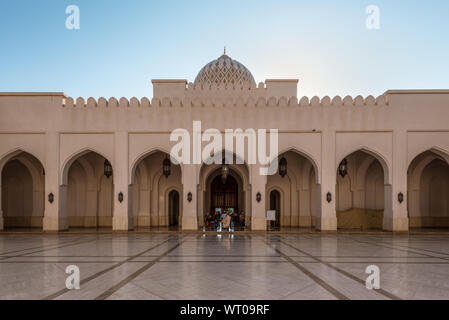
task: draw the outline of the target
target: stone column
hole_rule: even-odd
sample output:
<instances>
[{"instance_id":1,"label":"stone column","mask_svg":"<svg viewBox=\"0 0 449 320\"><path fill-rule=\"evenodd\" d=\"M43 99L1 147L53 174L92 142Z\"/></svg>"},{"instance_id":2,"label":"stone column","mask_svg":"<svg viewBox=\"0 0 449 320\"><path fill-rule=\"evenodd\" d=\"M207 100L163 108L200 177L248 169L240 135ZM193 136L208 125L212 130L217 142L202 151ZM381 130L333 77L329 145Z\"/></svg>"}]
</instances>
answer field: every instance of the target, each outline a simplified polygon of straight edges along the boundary
<instances>
[{"instance_id":1,"label":"stone column","mask_svg":"<svg viewBox=\"0 0 449 320\"><path fill-rule=\"evenodd\" d=\"M198 217L197 219L198 211L197 213L198 208L197 203L198 203L197 184L197 169L196 165L189 164L191 165L182 165L182 179L183 191L181 202L183 207L182 212L182 230L194 231L198 230ZM190 192L192 195L192 199L189 203L188 199L188 195Z\"/></svg>"},{"instance_id":2,"label":"stone column","mask_svg":"<svg viewBox=\"0 0 449 320\"><path fill-rule=\"evenodd\" d=\"M265 197L270 196L266 194L267 176L261 175L260 172L260 165L249 165L250 176L251 190L251 231L266 231L267 227L266 216L266 201ZM261 193L261 198L260 202L257 201L257 193Z\"/></svg>"},{"instance_id":3,"label":"stone column","mask_svg":"<svg viewBox=\"0 0 449 320\"><path fill-rule=\"evenodd\" d=\"M392 168L390 173L391 177L392 185L386 184L384 188L385 192L384 199L384 210L383 229L387 231L396 231L394 232L408 231L409 223L407 208L407 134L406 130L401 129L393 132L393 161ZM403 194L403 201L401 204L398 200L399 193Z\"/></svg>"},{"instance_id":4,"label":"stone column","mask_svg":"<svg viewBox=\"0 0 449 320\"><path fill-rule=\"evenodd\" d=\"M337 231L336 200L336 179L335 156L335 132L323 131L322 144L321 165L322 163L321 172L321 184L316 184L316 197L317 209L316 229L323 231ZM327 201L327 194L330 193L332 198L330 202Z\"/></svg>"},{"instance_id":5,"label":"stone column","mask_svg":"<svg viewBox=\"0 0 449 320\"><path fill-rule=\"evenodd\" d=\"M127 231L133 229L133 213L132 209L133 199L133 189L132 185L129 185L129 157L128 136L128 132L116 132L115 136L113 169L114 181L114 188L113 201L114 205L113 216L113 231ZM119 201L119 193L123 193L123 201Z\"/></svg>"},{"instance_id":6,"label":"stone column","mask_svg":"<svg viewBox=\"0 0 449 320\"><path fill-rule=\"evenodd\" d=\"M43 231L62 231L68 229L68 219L67 196L67 185L60 185L61 181L62 172L60 172L60 165L59 161L60 155L60 139L58 132L47 132L45 136L45 194L44 198L45 204L45 208L43 222ZM49 193L52 193L54 199L53 203L48 202Z\"/></svg>"}]
</instances>

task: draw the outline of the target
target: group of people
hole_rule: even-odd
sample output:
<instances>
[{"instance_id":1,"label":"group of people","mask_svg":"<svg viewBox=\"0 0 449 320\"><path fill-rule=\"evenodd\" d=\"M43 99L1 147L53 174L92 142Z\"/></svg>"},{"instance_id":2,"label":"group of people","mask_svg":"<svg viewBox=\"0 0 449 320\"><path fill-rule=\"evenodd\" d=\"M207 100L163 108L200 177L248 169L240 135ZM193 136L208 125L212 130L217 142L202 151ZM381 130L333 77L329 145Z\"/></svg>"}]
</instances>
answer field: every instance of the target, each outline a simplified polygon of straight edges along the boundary
<instances>
[{"instance_id":1,"label":"group of people","mask_svg":"<svg viewBox=\"0 0 449 320\"><path fill-rule=\"evenodd\" d=\"M216 229L218 230L221 225L221 229L234 229L238 222L241 228L245 226L245 215L243 210L238 214L235 212L227 212L225 209L221 214L217 211L212 214L208 211L206 211L205 218L205 226L207 230L212 230Z\"/></svg>"}]
</instances>

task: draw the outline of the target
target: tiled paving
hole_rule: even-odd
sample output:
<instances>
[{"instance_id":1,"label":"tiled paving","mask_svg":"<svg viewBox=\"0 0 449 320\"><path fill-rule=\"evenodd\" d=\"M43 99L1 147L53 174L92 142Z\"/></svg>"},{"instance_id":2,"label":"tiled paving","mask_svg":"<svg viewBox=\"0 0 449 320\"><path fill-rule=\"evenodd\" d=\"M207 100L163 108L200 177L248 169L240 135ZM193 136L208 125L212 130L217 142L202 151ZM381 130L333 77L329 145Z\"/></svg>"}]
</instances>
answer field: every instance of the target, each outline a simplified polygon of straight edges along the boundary
<instances>
[{"instance_id":1,"label":"tiled paving","mask_svg":"<svg viewBox=\"0 0 449 320\"><path fill-rule=\"evenodd\" d=\"M221 235L209 234L0 234L0 299L231 299L235 300L248 299L449 299L449 235L329 234L226 234ZM65 284L67 275L64 271L68 265L78 265L81 273L81 290L67 290ZM380 269L380 290L368 290L365 285L366 274L365 270L368 265L377 265Z\"/></svg>"}]
</instances>

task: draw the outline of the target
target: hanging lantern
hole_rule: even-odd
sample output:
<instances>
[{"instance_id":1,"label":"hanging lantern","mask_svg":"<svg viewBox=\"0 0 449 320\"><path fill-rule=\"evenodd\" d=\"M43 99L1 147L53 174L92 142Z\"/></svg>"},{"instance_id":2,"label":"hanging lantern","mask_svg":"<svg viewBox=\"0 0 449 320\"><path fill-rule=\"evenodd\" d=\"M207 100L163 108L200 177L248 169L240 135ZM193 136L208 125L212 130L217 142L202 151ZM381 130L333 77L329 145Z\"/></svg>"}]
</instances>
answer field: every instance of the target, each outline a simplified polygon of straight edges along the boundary
<instances>
[{"instance_id":1,"label":"hanging lantern","mask_svg":"<svg viewBox=\"0 0 449 320\"><path fill-rule=\"evenodd\" d=\"M283 157L279 162L279 174L280 174L283 179L287 173L287 161L285 157Z\"/></svg>"},{"instance_id":2,"label":"hanging lantern","mask_svg":"<svg viewBox=\"0 0 449 320\"><path fill-rule=\"evenodd\" d=\"M404 201L404 195L401 191L398 195L398 202L401 203Z\"/></svg>"},{"instance_id":3,"label":"hanging lantern","mask_svg":"<svg viewBox=\"0 0 449 320\"><path fill-rule=\"evenodd\" d=\"M343 159L338 168L338 172L343 179L347 174L347 159L345 159L347 158Z\"/></svg>"},{"instance_id":4,"label":"hanging lantern","mask_svg":"<svg viewBox=\"0 0 449 320\"><path fill-rule=\"evenodd\" d=\"M227 181L227 179L229 172L229 165L225 163L225 157L223 157L221 172L221 178L223 185L225 185Z\"/></svg>"},{"instance_id":5,"label":"hanging lantern","mask_svg":"<svg viewBox=\"0 0 449 320\"><path fill-rule=\"evenodd\" d=\"M50 204L51 202L51 205L54 201L54 195L55 194L51 193L48 195L48 200Z\"/></svg>"},{"instance_id":6,"label":"hanging lantern","mask_svg":"<svg viewBox=\"0 0 449 320\"><path fill-rule=\"evenodd\" d=\"M168 178L169 175L170 177L171 171L171 161L167 158L166 157L163 161L163 173L166 178Z\"/></svg>"},{"instance_id":7,"label":"hanging lantern","mask_svg":"<svg viewBox=\"0 0 449 320\"><path fill-rule=\"evenodd\" d=\"M112 167L109 161L107 160L105 160L104 165L104 175L109 179L112 174Z\"/></svg>"}]
</instances>

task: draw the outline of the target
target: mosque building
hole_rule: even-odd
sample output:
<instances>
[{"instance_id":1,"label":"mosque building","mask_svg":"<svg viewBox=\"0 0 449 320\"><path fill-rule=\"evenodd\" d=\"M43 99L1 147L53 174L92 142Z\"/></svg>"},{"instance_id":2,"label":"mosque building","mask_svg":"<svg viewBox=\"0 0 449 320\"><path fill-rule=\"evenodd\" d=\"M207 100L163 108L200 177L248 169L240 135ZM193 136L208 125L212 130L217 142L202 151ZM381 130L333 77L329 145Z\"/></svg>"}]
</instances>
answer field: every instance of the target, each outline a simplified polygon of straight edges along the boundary
<instances>
[{"instance_id":1,"label":"mosque building","mask_svg":"<svg viewBox=\"0 0 449 320\"><path fill-rule=\"evenodd\" d=\"M193 83L178 79L153 80L153 98L71 98L60 92L0 92L0 150L1 192L0 231L15 228L35 228L45 231L62 231L83 228L98 228L123 231L157 227L184 231L203 230L205 213L228 210L245 215L245 231L263 231L270 227L294 229L305 228L323 231L335 231L339 229L373 229L400 232L415 228L449 228L449 90L390 90L378 97L305 97L298 94L301 83L296 79L268 79L258 85L248 68L225 54L202 68ZM175 129L183 128L190 132L195 121L201 122L201 131L216 127L221 134L230 129L278 129L278 170L273 175L260 175L261 164L248 162L248 147L241 152L224 148L224 154L234 160L231 164L181 163L171 161L170 151L176 143L169 138ZM267 223L267 211L275 212L274 221ZM202 148L208 143L203 139L200 143Z\"/></svg>"}]
</instances>

